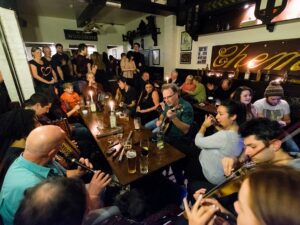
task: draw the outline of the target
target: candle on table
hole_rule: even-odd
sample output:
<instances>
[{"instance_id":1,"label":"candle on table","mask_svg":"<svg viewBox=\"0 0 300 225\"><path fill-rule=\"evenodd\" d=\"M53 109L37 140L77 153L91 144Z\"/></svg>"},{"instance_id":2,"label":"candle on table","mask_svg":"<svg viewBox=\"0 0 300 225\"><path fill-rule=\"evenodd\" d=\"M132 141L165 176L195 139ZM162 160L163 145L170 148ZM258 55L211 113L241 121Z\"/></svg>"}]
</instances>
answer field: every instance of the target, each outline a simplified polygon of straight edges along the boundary
<instances>
[{"instance_id":1,"label":"candle on table","mask_svg":"<svg viewBox=\"0 0 300 225\"><path fill-rule=\"evenodd\" d=\"M88 92L90 93L91 101L93 101L93 92L92 91Z\"/></svg>"},{"instance_id":2,"label":"candle on table","mask_svg":"<svg viewBox=\"0 0 300 225\"><path fill-rule=\"evenodd\" d=\"M112 101L109 102L111 112L114 111L114 102Z\"/></svg>"}]
</instances>

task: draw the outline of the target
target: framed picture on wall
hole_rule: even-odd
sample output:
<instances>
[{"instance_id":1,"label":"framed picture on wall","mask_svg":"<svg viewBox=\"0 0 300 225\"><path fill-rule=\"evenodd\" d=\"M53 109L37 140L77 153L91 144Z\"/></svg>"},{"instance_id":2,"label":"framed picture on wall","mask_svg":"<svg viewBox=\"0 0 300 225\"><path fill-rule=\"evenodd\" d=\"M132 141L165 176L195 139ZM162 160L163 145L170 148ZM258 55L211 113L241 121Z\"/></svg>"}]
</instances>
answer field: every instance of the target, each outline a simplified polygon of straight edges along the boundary
<instances>
[{"instance_id":1,"label":"framed picture on wall","mask_svg":"<svg viewBox=\"0 0 300 225\"><path fill-rule=\"evenodd\" d=\"M198 55L197 64L206 64L207 60L207 46L202 46L204 47L199 47L198 50Z\"/></svg>"},{"instance_id":2,"label":"framed picture on wall","mask_svg":"<svg viewBox=\"0 0 300 225\"><path fill-rule=\"evenodd\" d=\"M180 64L191 64L191 52L181 52L180 55Z\"/></svg>"},{"instance_id":3,"label":"framed picture on wall","mask_svg":"<svg viewBox=\"0 0 300 225\"><path fill-rule=\"evenodd\" d=\"M153 49L152 52L152 64L155 65L160 65L160 50L158 49Z\"/></svg>"},{"instance_id":4,"label":"framed picture on wall","mask_svg":"<svg viewBox=\"0 0 300 225\"><path fill-rule=\"evenodd\" d=\"M185 31L181 32L181 41L180 50L183 51L191 51L192 49L192 39L189 34Z\"/></svg>"},{"instance_id":5,"label":"framed picture on wall","mask_svg":"<svg viewBox=\"0 0 300 225\"><path fill-rule=\"evenodd\" d=\"M148 49L144 49L142 53L143 53L144 57L145 63L146 66L150 66L150 60L149 56L150 54L150 50Z\"/></svg>"}]
</instances>

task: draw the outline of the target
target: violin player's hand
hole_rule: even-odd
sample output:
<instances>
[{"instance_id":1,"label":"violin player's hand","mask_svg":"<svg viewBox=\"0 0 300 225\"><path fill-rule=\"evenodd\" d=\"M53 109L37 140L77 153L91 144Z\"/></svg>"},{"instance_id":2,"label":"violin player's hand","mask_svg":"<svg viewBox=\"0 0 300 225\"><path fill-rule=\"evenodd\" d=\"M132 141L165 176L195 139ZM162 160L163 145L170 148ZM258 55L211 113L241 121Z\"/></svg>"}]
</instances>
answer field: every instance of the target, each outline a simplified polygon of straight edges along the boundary
<instances>
[{"instance_id":1,"label":"violin player's hand","mask_svg":"<svg viewBox=\"0 0 300 225\"><path fill-rule=\"evenodd\" d=\"M235 157L225 157L222 159L222 163L225 177L226 176L230 176L234 169L238 161L239 160Z\"/></svg>"},{"instance_id":2,"label":"violin player's hand","mask_svg":"<svg viewBox=\"0 0 300 225\"><path fill-rule=\"evenodd\" d=\"M185 210L189 223L189 225L213 225L215 219L214 215L219 209L216 205L202 206L201 205L201 200L202 199L198 198L194 205L193 205L191 209L188 205L186 198L183 199Z\"/></svg>"},{"instance_id":3,"label":"violin player's hand","mask_svg":"<svg viewBox=\"0 0 300 225\"><path fill-rule=\"evenodd\" d=\"M197 201L197 200L201 194L202 196L206 193L206 189L204 188L202 188L198 190L193 194L194 199Z\"/></svg>"},{"instance_id":4,"label":"violin player's hand","mask_svg":"<svg viewBox=\"0 0 300 225\"><path fill-rule=\"evenodd\" d=\"M228 210L223 207L216 199L212 198L205 198L201 200L201 205L204 206L208 206L215 205L218 209L219 207L220 212L227 214L231 214Z\"/></svg>"}]
</instances>

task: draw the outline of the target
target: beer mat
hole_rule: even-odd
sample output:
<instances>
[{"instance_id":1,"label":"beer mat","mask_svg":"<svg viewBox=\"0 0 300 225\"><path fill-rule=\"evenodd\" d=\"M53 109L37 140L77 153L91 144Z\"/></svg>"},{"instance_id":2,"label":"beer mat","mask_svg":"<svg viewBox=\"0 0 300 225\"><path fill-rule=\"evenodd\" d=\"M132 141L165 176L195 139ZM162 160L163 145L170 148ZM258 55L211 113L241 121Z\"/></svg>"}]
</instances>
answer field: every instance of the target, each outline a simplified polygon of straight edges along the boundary
<instances>
[{"instance_id":1,"label":"beer mat","mask_svg":"<svg viewBox=\"0 0 300 225\"><path fill-rule=\"evenodd\" d=\"M102 130L98 129L98 131L99 131L97 135L95 136L98 138L100 138L116 134L121 133L123 132L123 128L121 127L118 127L114 128L110 128L100 129Z\"/></svg>"}]
</instances>

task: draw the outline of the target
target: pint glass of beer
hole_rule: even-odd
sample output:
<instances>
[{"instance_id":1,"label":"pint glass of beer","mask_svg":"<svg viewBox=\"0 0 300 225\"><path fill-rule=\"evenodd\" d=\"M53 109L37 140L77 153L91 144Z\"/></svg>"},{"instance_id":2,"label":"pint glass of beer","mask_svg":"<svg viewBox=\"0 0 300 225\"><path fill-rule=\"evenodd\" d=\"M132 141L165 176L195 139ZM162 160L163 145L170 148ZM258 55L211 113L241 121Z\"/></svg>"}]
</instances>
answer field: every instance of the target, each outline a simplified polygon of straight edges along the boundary
<instances>
[{"instance_id":1,"label":"pint glass of beer","mask_svg":"<svg viewBox=\"0 0 300 225\"><path fill-rule=\"evenodd\" d=\"M128 173L132 174L135 173L136 173L136 164L137 154L135 150L131 149L126 152L126 156L128 164Z\"/></svg>"}]
</instances>

